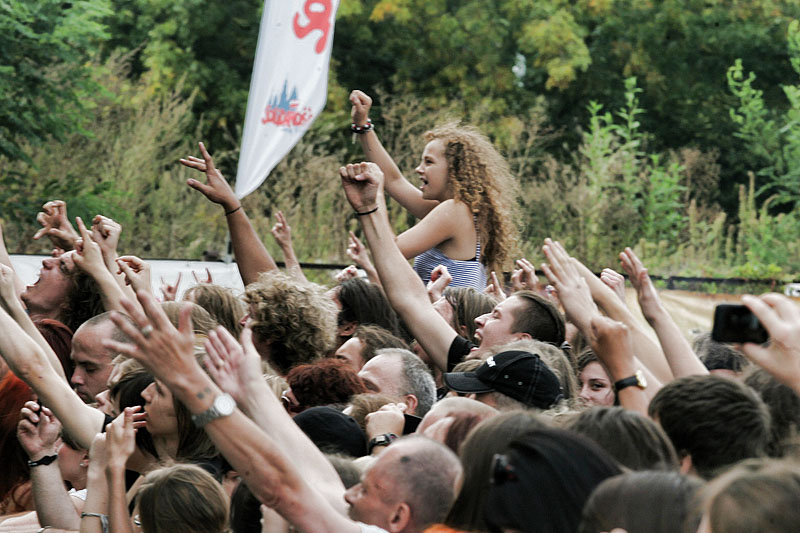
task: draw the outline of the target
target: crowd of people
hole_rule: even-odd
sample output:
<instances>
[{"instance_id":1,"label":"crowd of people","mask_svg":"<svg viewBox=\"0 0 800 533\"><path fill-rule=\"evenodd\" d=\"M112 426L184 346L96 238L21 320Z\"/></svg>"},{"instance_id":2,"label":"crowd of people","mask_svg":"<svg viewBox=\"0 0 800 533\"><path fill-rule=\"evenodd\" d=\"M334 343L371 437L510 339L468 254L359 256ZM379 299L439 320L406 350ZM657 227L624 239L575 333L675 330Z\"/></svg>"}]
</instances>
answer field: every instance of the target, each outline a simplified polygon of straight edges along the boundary
<instances>
[{"instance_id":1,"label":"crowd of people","mask_svg":"<svg viewBox=\"0 0 800 533\"><path fill-rule=\"evenodd\" d=\"M204 279L177 301L175 286L154 293L147 261L117 252L122 227L105 214L71 224L64 201L47 202L37 217L42 228L33 238L50 238L54 248L33 285L22 286L3 243L0 254L0 531L163 532L552 532L556 533L643 532L789 532L800 523L800 465L797 461L800 420L800 306L777 293L741 299L771 335L767 344L723 345L703 335L692 345L665 309L643 263L630 247L620 252L620 273L609 268L598 277L553 239L542 243L544 281L528 259L518 258L507 281L501 273L515 254L514 181L505 160L478 129L450 123L430 131L418 168L419 188L406 179L381 144L368 117L372 99L354 90L351 131L360 138L367 161L340 167L339 178L366 245L352 232L347 252L356 264L340 272L328 287L308 281L294 252L288 220L279 212L272 234L284 254L285 273L279 269L205 147L179 162L206 175L186 182L223 210L245 291L241 295ZM384 192L421 221L396 237L388 217ZM625 298L625 283L631 284L650 330L636 320Z\"/></svg>"}]
</instances>

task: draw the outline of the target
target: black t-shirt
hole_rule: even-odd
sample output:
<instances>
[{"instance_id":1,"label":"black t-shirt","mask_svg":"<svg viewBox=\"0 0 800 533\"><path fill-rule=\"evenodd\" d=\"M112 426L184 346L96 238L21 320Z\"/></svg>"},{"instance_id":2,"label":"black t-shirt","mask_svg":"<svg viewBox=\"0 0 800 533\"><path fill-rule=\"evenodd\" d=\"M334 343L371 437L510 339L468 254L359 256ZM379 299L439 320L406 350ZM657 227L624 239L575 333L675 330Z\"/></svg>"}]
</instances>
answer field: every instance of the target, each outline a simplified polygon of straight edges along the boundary
<instances>
[{"instance_id":1,"label":"black t-shirt","mask_svg":"<svg viewBox=\"0 0 800 533\"><path fill-rule=\"evenodd\" d=\"M456 336L451 343L448 354L447 367L448 372L451 372L456 365L464 360L464 357L470 353L472 349L476 347L476 345L465 338L460 336Z\"/></svg>"}]
</instances>

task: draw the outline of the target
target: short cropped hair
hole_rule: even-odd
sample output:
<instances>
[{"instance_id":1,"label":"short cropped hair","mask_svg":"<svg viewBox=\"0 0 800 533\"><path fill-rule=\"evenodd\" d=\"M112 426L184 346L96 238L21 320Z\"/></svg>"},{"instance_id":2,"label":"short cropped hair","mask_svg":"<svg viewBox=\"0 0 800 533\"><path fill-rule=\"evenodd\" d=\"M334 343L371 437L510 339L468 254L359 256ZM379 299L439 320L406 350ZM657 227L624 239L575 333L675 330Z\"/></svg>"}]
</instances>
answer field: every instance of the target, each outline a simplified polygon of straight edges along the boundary
<instances>
[{"instance_id":1,"label":"short cropped hair","mask_svg":"<svg viewBox=\"0 0 800 533\"><path fill-rule=\"evenodd\" d=\"M767 407L754 391L737 381L712 375L680 377L666 385L653 398L648 409L649 415L659 423L670 438L679 456L691 455L692 464L701 477L710 478L717 474L719 469L747 458L765 456L770 432L770 417Z\"/></svg>"},{"instance_id":2,"label":"short cropped hair","mask_svg":"<svg viewBox=\"0 0 800 533\"><path fill-rule=\"evenodd\" d=\"M266 272L260 275L257 281L247 286L244 300L250 307L253 332L257 339L270 342L270 363L281 373L285 375L296 364L309 362L323 356L334 347L336 328L336 307L320 285L298 282L282 273Z\"/></svg>"},{"instance_id":3,"label":"short cropped hair","mask_svg":"<svg viewBox=\"0 0 800 533\"><path fill-rule=\"evenodd\" d=\"M415 354L407 350L390 348L377 351L376 355L397 355L401 357L403 375L404 379L400 393L401 395L412 394L416 397L418 402L416 410L416 415L422 417L429 411L436 399L436 387L435 382L428 366Z\"/></svg>"},{"instance_id":4,"label":"short cropped hair","mask_svg":"<svg viewBox=\"0 0 800 533\"><path fill-rule=\"evenodd\" d=\"M447 447L426 437L416 436L403 437L402 442L413 443L413 449L393 460L388 474L394 482L395 496L408 504L411 510L411 519L417 531L422 531L426 526L443 521L456 496L455 485L462 472L462 466L457 456Z\"/></svg>"},{"instance_id":5,"label":"short cropped hair","mask_svg":"<svg viewBox=\"0 0 800 533\"><path fill-rule=\"evenodd\" d=\"M559 346L565 341L565 321L559 310L548 300L531 291L524 290L515 292L512 296L521 300L525 307L516 313L511 329L511 333L527 333L534 339Z\"/></svg>"},{"instance_id":6,"label":"short cropped hair","mask_svg":"<svg viewBox=\"0 0 800 533\"><path fill-rule=\"evenodd\" d=\"M778 381L764 369L758 367L754 367L745 373L744 383L756 391L765 402L771 414L771 434L767 452L771 457L782 457L797 446L796 440L800 432L800 396L790 387Z\"/></svg>"}]
</instances>

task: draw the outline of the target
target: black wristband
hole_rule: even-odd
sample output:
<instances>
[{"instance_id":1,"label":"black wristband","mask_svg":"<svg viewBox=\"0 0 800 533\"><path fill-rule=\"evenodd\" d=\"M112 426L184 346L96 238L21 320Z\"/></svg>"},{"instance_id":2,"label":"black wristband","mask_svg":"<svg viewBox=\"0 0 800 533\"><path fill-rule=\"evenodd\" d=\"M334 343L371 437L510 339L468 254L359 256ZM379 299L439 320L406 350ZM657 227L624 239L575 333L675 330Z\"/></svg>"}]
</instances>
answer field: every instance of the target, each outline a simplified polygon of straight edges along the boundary
<instances>
[{"instance_id":1,"label":"black wristband","mask_svg":"<svg viewBox=\"0 0 800 533\"><path fill-rule=\"evenodd\" d=\"M230 211L226 211L225 214L225 216L227 216L234 213L240 209L241 209L242 205L240 204L239 206Z\"/></svg>"},{"instance_id":2,"label":"black wristband","mask_svg":"<svg viewBox=\"0 0 800 533\"><path fill-rule=\"evenodd\" d=\"M371 455L373 449L378 446L387 446L391 444L394 440L398 438L397 434L390 433L382 434L372 438L368 444L368 454Z\"/></svg>"},{"instance_id":3,"label":"black wristband","mask_svg":"<svg viewBox=\"0 0 800 533\"><path fill-rule=\"evenodd\" d=\"M45 456L35 461L27 461L28 466L32 468L37 466L48 465L52 463L58 459L58 455L57 454L53 455Z\"/></svg>"},{"instance_id":4,"label":"black wristband","mask_svg":"<svg viewBox=\"0 0 800 533\"><path fill-rule=\"evenodd\" d=\"M367 122L364 126L359 126L355 123L351 123L351 131L356 134L365 134L373 129L374 127L370 119L368 117Z\"/></svg>"},{"instance_id":5,"label":"black wristband","mask_svg":"<svg viewBox=\"0 0 800 533\"><path fill-rule=\"evenodd\" d=\"M360 212L356 211L355 214L357 217L364 216L377 212L379 208L377 205L375 208L369 211L364 212Z\"/></svg>"}]
</instances>

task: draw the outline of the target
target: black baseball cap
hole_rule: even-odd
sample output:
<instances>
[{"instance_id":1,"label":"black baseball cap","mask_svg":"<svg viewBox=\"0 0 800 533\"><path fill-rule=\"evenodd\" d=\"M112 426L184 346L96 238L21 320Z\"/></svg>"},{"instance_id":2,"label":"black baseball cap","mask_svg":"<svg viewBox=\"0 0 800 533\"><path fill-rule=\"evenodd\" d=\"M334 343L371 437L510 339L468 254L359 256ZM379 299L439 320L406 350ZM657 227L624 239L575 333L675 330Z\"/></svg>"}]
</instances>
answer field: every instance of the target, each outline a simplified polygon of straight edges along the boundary
<instances>
[{"instance_id":1,"label":"black baseball cap","mask_svg":"<svg viewBox=\"0 0 800 533\"><path fill-rule=\"evenodd\" d=\"M541 360L539 356L530 352L518 350L512 350L499 353L489 358L473 372L454 372L442 374L444 381L448 388L460 393L478 393L499 392L528 405L543 409L550 408L564 397L563 390L557 377Z\"/></svg>"}]
</instances>

